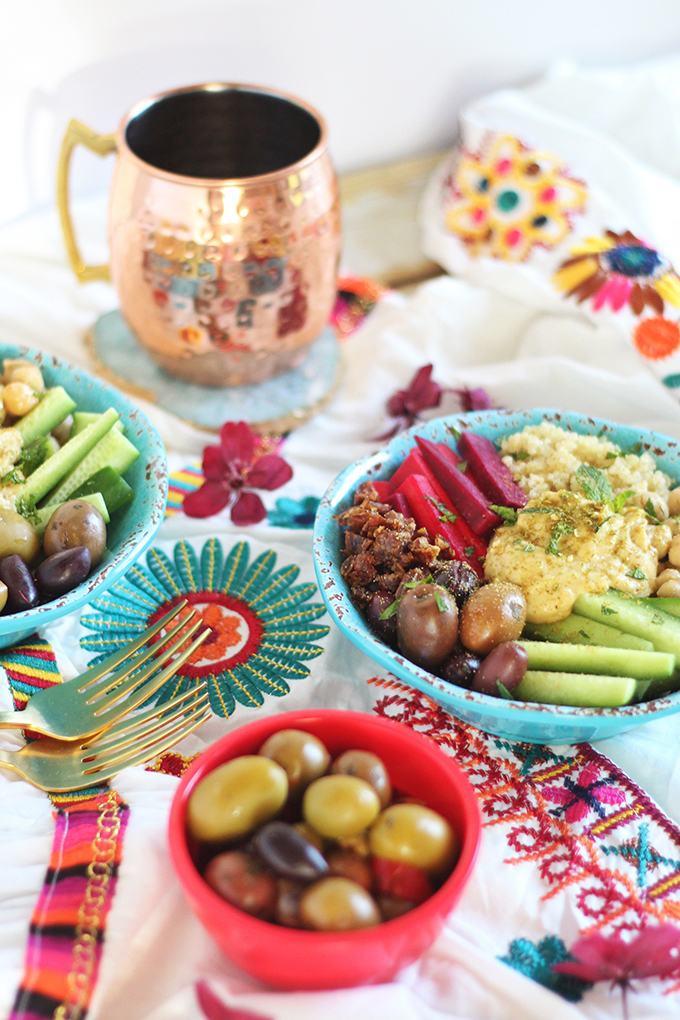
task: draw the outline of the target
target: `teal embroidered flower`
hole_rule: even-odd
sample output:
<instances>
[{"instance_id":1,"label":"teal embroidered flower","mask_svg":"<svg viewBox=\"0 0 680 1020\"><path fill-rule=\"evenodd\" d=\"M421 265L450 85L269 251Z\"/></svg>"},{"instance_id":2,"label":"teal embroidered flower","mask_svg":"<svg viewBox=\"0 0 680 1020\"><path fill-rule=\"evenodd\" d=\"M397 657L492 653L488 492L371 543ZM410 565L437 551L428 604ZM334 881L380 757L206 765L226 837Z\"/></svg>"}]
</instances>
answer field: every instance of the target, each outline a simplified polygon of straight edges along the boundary
<instances>
[{"instance_id":1,"label":"teal embroidered flower","mask_svg":"<svg viewBox=\"0 0 680 1020\"><path fill-rule=\"evenodd\" d=\"M536 945L527 939L521 938L511 941L507 955L500 957L500 960L537 982L560 995L569 1001L576 1002L581 999L585 991L592 987L591 983L568 974L561 974L551 969L554 964L574 960L563 942L558 936L546 936Z\"/></svg>"},{"instance_id":2,"label":"teal embroidered flower","mask_svg":"<svg viewBox=\"0 0 680 1020\"><path fill-rule=\"evenodd\" d=\"M175 544L172 559L157 547L147 551L146 568L139 562L101 597L93 601L92 608L98 612L81 617L82 626L93 633L80 638L82 648L96 653L93 664L125 645L184 598L202 616L212 633L174 677L165 684L156 697L159 704L192 687L199 678L208 684L212 711L225 718L233 713L237 703L252 707L262 706L265 695L284 697L290 690L290 682L308 676L309 668L303 663L323 653L316 643L331 630L314 622L326 612L324 604L309 602L319 592L315 583L294 584L301 570L294 564L275 570L276 554L269 549L250 562L250 544L242 541L232 546L226 558L220 541L212 537L203 545L199 556L192 545L184 540Z\"/></svg>"},{"instance_id":3,"label":"teal embroidered flower","mask_svg":"<svg viewBox=\"0 0 680 1020\"><path fill-rule=\"evenodd\" d=\"M320 502L320 498L313 496L307 496L298 501L285 497L277 499L275 508L271 509L267 515L268 523L277 527L297 529L307 529L313 527L316 512Z\"/></svg>"}]
</instances>

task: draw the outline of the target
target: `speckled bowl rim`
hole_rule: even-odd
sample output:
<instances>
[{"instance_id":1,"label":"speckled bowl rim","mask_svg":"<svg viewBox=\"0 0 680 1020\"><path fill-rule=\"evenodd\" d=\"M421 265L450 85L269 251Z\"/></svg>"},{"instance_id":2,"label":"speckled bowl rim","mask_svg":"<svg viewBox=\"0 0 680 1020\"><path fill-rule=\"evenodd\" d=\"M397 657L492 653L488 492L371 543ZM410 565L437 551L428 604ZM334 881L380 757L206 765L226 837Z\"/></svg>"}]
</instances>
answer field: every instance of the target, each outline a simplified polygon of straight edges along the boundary
<instances>
[{"instance_id":1,"label":"speckled bowl rim","mask_svg":"<svg viewBox=\"0 0 680 1020\"><path fill-rule=\"evenodd\" d=\"M165 447L156 429L143 412L116 389L82 369L44 351L2 344L0 348L0 365L5 358L25 358L36 363L44 374L47 385L63 385L68 392L68 381L60 376L66 375L74 388L89 388L103 404L98 410L113 407L118 411L131 442L142 445L144 489L142 502L130 504L133 516L136 508L138 518L129 533L110 556L85 581L70 592L52 601L23 612L0 616L0 647L5 647L44 626L84 606L111 586L152 542L164 519L168 488L168 468ZM53 380L56 372L60 377L58 384ZM81 411L94 409L80 406Z\"/></svg>"},{"instance_id":2,"label":"speckled bowl rim","mask_svg":"<svg viewBox=\"0 0 680 1020\"><path fill-rule=\"evenodd\" d=\"M371 631L350 598L348 589L340 573L340 529L335 519L338 513L351 505L352 494L361 480L388 478L413 446L416 434L437 441L451 441L451 430L474 430L496 441L510 433L546 421L581 434L602 435L626 450L639 443L654 457L658 468L674 479L680 479L680 441L658 433L579 414L539 408L525 411L482 411L433 419L399 434L383 449L349 466L331 484L322 498L316 516L313 540L314 566L322 595L329 612L344 634L371 659L437 702L453 715L465 720L475 716L475 724L493 733L501 722L516 718L523 731L521 739L556 742L587 739L572 732L584 723L601 723L606 736L680 710L680 691L648 702L611 709L546 705L501 699L452 686L412 663L380 641ZM557 732L546 732L551 725ZM507 728L501 724L502 736Z\"/></svg>"}]
</instances>

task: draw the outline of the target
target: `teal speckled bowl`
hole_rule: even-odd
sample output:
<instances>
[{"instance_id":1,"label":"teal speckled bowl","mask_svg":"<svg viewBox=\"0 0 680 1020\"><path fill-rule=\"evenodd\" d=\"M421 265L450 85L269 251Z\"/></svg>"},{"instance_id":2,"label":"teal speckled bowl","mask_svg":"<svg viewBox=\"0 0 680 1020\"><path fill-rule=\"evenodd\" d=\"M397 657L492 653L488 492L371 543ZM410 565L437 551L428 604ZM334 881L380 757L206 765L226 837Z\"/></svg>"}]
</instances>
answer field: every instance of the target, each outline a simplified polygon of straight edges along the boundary
<instances>
[{"instance_id":1,"label":"teal speckled bowl","mask_svg":"<svg viewBox=\"0 0 680 1020\"><path fill-rule=\"evenodd\" d=\"M452 685L410 662L377 638L353 603L340 572L342 535L336 520L337 514L351 505L354 491L362 480L388 478L414 445L414 435L418 434L435 441L450 441L449 428L473 430L495 441L528 425L548 421L580 433L597 435L601 433L627 451L639 443L654 456L659 468L675 479L680 479L680 441L659 434L575 414L538 409L518 412L484 411L436 419L398 435L381 451L350 466L337 477L325 494L318 509L314 532L314 564L321 592L329 612L345 635L368 656L385 669L429 696L454 716L489 733L510 739L538 743L569 744L606 738L660 717L680 711L680 691L652 701L615 709L578 708L537 704L496 698Z\"/></svg>"},{"instance_id":2,"label":"teal speckled bowl","mask_svg":"<svg viewBox=\"0 0 680 1020\"><path fill-rule=\"evenodd\" d=\"M0 362L5 358L28 358L40 367L47 386L62 385L76 402L78 409L91 412L103 412L111 407L118 411L127 436L140 452L139 457L124 476L134 490L134 499L125 509L114 515L107 529L107 553L98 566L83 583L65 595L28 611L0 616L0 647L6 647L33 633L39 628L80 608L111 586L152 542L163 520L167 498L168 482L167 459L164 446L155 428L141 411L117 390L80 369L43 352L0 344Z\"/></svg>"}]
</instances>

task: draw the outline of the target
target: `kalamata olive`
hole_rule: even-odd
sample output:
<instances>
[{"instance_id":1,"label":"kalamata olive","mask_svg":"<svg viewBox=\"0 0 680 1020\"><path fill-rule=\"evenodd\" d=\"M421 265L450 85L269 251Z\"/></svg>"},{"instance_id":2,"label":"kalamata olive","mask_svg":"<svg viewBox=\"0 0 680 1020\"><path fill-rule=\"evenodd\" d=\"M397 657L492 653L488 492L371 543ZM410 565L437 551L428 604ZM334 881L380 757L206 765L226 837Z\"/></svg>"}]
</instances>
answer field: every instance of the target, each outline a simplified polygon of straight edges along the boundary
<instances>
[{"instance_id":1,"label":"kalamata olive","mask_svg":"<svg viewBox=\"0 0 680 1020\"><path fill-rule=\"evenodd\" d=\"M326 771L331 759L330 755L324 744L315 736L305 731L294 729L283 729L272 734L259 749L259 753L277 762L287 773L290 794L294 796L301 794L311 781L323 775Z\"/></svg>"},{"instance_id":2,"label":"kalamata olive","mask_svg":"<svg viewBox=\"0 0 680 1020\"><path fill-rule=\"evenodd\" d=\"M451 560L442 564L433 574L433 582L445 588L453 595L459 609L471 594L479 588L480 580L473 568L466 561Z\"/></svg>"},{"instance_id":3,"label":"kalamata olive","mask_svg":"<svg viewBox=\"0 0 680 1020\"><path fill-rule=\"evenodd\" d=\"M40 539L35 529L25 517L8 509L0 509L0 557L17 553L29 565L37 556L41 547Z\"/></svg>"},{"instance_id":4,"label":"kalamata olive","mask_svg":"<svg viewBox=\"0 0 680 1020\"><path fill-rule=\"evenodd\" d=\"M247 913L266 919L273 916L278 896L276 880L262 868L258 861L245 852L239 851L228 851L212 858L204 871L204 878L208 885L224 899Z\"/></svg>"},{"instance_id":5,"label":"kalamata olive","mask_svg":"<svg viewBox=\"0 0 680 1020\"><path fill-rule=\"evenodd\" d=\"M381 807L386 807L391 799L392 791L390 779L384 764L380 758L371 752L360 749L349 749L338 756L332 763L330 769L330 774L342 774L359 777L369 783L375 790L380 801Z\"/></svg>"},{"instance_id":6,"label":"kalamata olive","mask_svg":"<svg viewBox=\"0 0 680 1020\"><path fill-rule=\"evenodd\" d=\"M461 612L460 627L460 640L467 649L485 656L497 645L505 641L514 641L520 637L526 620L526 600L520 588L508 582L496 581L484 585L471 595L464 605Z\"/></svg>"},{"instance_id":7,"label":"kalamata olive","mask_svg":"<svg viewBox=\"0 0 680 1020\"><path fill-rule=\"evenodd\" d=\"M276 819L259 828L252 840L253 849L265 864L279 877L302 882L311 882L324 877L329 871L328 863L319 850L310 842L292 825Z\"/></svg>"},{"instance_id":8,"label":"kalamata olive","mask_svg":"<svg viewBox=\"0 0 680 1020\"><path fill-rule=\"evenodd\" d=\"M202 778L190 795L187 807L187 820L190 832L196 839L212 843L230 840L250 833L258 826L272 819L284 805L288 791L288 781L284 769L271 759L260 755L243 755L222 764Z\"/></svg>"},{"instance_id":9,"label":"kalamata olive","mask_svg":"<svg viewBox=\"0 0 680 1020\"><path fill-rule=\"evenodd\" d=\"M287 927L298 928L303 927L299 912L300 906L300 897L307 886L285 879L277 879L278 893L274 917L277 923Z\"/></svg>"},{"instance_id":10,"label":"kalamata olive","mask_svg":"<svg viewBox=\"0 0 680 1020\"><path fill-rule=\"evenodd\" d=\"M478 655L458 646L440 665L437 670L437 674L446 681L461 687L469 689L482 660Z\"/></svg>"},{"instance_id":11,"label":"kalamata olive","mask_svg":"<svg viewBox=\"0 0 680 1020\"><path fill-rule=\"evenodd\" d=\"M436 812L422 805L414 803L400 803L392 805L382 812L370 831L369 838L371 852L374 856L411 865L430 874L442 874L450 869L458 853L458 840L448 821Z\"/></svg>"},{"instance_id":12,"label":"kalamata olive","mask_svg":"<svg viewBox=\"0 0 680 1020\"><path fill-rule=\"evenodd\" d=\"M7 586L7 608L12 612L20 612L34 607L39 601L38 592L30 571L19 554L11 554L0 559L0 580Z\"/></svg>"},{"instance_id":13,"label":"kalamata olive","mask_svg":"<svg viewBox=\"0 0 680 1020\"><path fill-rule=\"evenodd\" d=\"M43 538L43 547L46 557L62 550L79 546L85 546L89 549L92 560L92 566L96 566L101 561L106 545L106 525L100 512L91 504L84 500L74 499L64 503L55 510L48 522Z\"/></svg>"},{"instance_id":14,"label":"kalamata olive","mask_svg":"<svg viewBox=\"0 0 680 1020\"><path fill-rule=\"evenodd\" d=\"M339 849L328 854L327 858L330 874L339 877L346 877L370 891L373 883L373 873L367 859L350 850Z\"/></svg>"},{"instance_id":15,"label":"kalamata olive","mask_svg":"<svg viewBox=\"0 0 680 1020\"><path fill-rule=\"evenodd\" d=\"M381 919L377 905L366 889L351 880L340 877L328 877L309 887L303 894L300 901L300 915L306 927L320 931L346 931L370 927L379 923Z\"/></svg>"},{"instance_id":16,"label":"kalamata olive","mask_svg":"<svg viewBox=\"0 0 680 1020\"><path fill-rule=\"evenodd\" d=\"M386 592L375 592L365 611L367 620L371 628L379 638L391 647L396 648L397 644L397 620L396 613L381 620L382 615L395 601L394 595Z\"/></svg>"},{"instance_id":17,"label":"kalamata olive","mask_svg":"<svg viewBox=\"0 0 680 1020\"><path fill-rule=\"evenodd\" d=\"M458 635L458 611L455 600L445 588L429 583L423 583L415 586L407 591L400 600L397 615L398 641L399 648L407 658L427 669L433 669L447 657L455 646Z\"/></svg>"},{"instance_id":18,"label":"kalamata olive","mask_svg":"<svg viewBox=\"0 0 680 1020\"><path fill-rule=\"evenodd\" d=\"M35 571L35 578L38 588L43 595L50 597L55 597L70 591L87 578L91 568L91 557L89 549L85 545L63 550L48 557L39 564Z\"/></svg>"},{"instance_id":19,"label":"kalamata olive","mask_svg":"<svg viewBox=\"0 0 680 1020\"><path fill-rule=\"evenodd\" d=\"M508 641L497 645L485 658L478 669L472 684L472 690L491 695L503 695L498 685L501 684L506 690L510 691L520 683L527 669L528 653L520 644Z\"/></svg>"},{"instance_id":20,"label":"kalamata olive","mask_svg":"<svg viewBox=\"0 0 680 1020\"><path fill-rule=\"evenodd\" d=\"M327 838L335 839L354 836L370 825L378 815L380 810L380 801L376 792L370 784L358 777L346 775L325 775L309 785L303 797L302 808L304 820L314 829Z\"/></svg>"}]
</instances>

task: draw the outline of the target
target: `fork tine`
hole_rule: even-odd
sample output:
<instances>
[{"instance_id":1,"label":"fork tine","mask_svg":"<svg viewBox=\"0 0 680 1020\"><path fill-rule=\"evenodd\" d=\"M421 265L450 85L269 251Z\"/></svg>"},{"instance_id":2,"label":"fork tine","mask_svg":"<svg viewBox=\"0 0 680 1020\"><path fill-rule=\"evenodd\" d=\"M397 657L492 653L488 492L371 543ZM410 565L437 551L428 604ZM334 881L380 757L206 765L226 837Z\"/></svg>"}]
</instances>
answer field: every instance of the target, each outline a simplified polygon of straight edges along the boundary
<instances>
[{"instance_id":1,"label":"fork tine","mask_svg":"<svg viewBox=\"0 0 680 1020\"><path fill-rule=\"evenodd\" d=\"M98 781L102 782L115 776L124 768L133 767L155 758L186 737L210 717L211 713L209 707L203 711L188 718L186 722L182 727L146 746L138 752L99 769L84 771L83 776L89 776L94 775Z\"/></svg>"},{"instance_id":2,"label":"fork tine","mask_svg":"<svg viewBox=\"0 0 680 1020\"><path fill-rule=\"evenodd\" d=\"M88 757L109 753L132 743L169 719L173 719L193 709L197 706L201 708L209 699L206 685L202 684L186 691L161 705L156 705L132 715L127 715L104 732L96 735L88 742L81 745Z\"/></svg>"},{"instance_id":3,"label":"fork tine","mask_svg":"<svg viewBox=\"0 0 680 1020\"><path fill-rule=\"evenodd\" d=\"M173 620L188 604L187 600L182 600L158 621L122 649L113 653L96 665L88 669L79 679L83 682L78 690L83 691L94 684L128 659Z\"/></svg>"},{"instance_id":4,"label":"fork tine","mask_svg":"<svg viewBox=\"0 0 680 1020\"><path fill-rule=\"evenodd\" d=\"M122 663L120 667L111 672L106 679L102 678L102 682L97 684L92 696L87 700L87 704L91 704L112 690L120 687L122 682L152 657L160 666L180 646L183 640L188 640L203 622L200 615L192 611L191 617L181 619L170 629L152 644L147 646L137 653L130 656ZM182 638L171 647L165 647L183 630ZM88 682L84 686L79 688L79 692L83 693L93 687L92 683Z\"/></svg>"},{"instance_id":5,"label":"fork tine","mask_svg":"<svg viewBox=\"0 0 680 1020\"><path fill-rule=\"evenodd\" d=\"M100 774L111 770L114 771L132 764L147 760L178 741L191 732L209 718L211 714L207 692L204 688L203 694L192 703L176 709L135 733L121 736L120 740L109 749L96 750L94 756L91 749L86 751L82 763L84 775Z\"/></svg>"},{"instance_id":6,"label":"fork tine","mask_svg":"<svg viewBox=\"0 0 680 1020\"><path fill-rule=\"evenodd\" d=\"M116 689L94 713L103 728L106 724L107 716L119 717L122 707L127 713L148 698L179 670L210 633L210 627L200 633L191 644L187 647L162 670L158 672L159 668L168 657L164 655L162 661L156 660ZM172 655L185 644L188 635L182 634L168 650L168 655ZM124 706L120 705L122 698L126 698ZM199 617L198 626L202 622Z\"/></svg>"}]
</instances>

